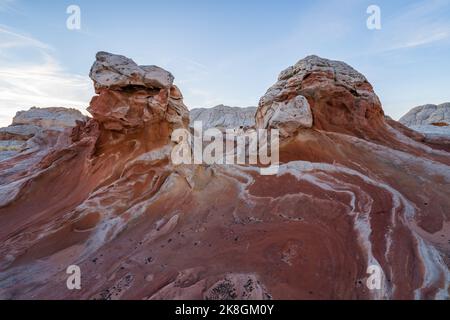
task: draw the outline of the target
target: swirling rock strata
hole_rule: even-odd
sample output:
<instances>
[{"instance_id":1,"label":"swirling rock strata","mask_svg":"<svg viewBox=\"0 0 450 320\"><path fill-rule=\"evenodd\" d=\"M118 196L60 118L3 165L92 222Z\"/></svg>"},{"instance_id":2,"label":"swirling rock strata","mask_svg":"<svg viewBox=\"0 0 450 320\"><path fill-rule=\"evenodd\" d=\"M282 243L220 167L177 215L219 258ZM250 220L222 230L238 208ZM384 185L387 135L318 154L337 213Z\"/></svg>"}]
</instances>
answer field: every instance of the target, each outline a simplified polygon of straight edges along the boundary
<instances>
[{"instance_id":1,"label":"swirling rock strata","mask_svg":"<svg viewBox=\"0 0 450 320\"><path fill-rule=\"evenodd\" d=\"M173 146L169 137L175 127L187 127L188 113L181 96L167 72L141 67L123 57L99 53L92 75L98 94L91 102L92 119L79 123L71 132L57 138L50 148L38 148L39 160L30 166L30 155L23 154L13 162L0 162L0 297L7 299L175 299L449 299L450 209L450 154L422 143L412 131L385 118L379 101L367 80L346 64L310 56L282 73L278 82L261 100L255 121L263 127L286 129L280 145L280 167L277 176L260 176L258 166L172 165L169 155ZM79 266L82 273L82 290L68 290L66 269L71 265ZM382 270L381 287L374 290L367 286L369 266Z\"/></svg>"}]
</instances>

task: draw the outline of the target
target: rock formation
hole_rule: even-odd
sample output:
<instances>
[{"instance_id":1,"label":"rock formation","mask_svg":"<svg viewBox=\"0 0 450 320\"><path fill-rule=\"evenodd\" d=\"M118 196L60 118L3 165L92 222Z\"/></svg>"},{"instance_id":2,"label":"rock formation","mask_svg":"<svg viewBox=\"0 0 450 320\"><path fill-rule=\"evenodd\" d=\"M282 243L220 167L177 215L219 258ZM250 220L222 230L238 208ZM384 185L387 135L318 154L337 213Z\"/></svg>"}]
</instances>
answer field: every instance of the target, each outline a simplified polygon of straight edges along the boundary
<instances>
[{"instance_id":1,"label":"rock formation","mask_svg":"<svg viewBox=\"0 0 450 320\"><path fill-rule=\"evenodd\" d=\"M36 155L21 154L0 164L0 297L7 299L301 299L448 299L450 279L450 153L421 142L419 134L384 116L380 102L368 81L360 74L344 63L312 56L302 60L282 73L278 81L261 100L256 115L257 127L282 130L279 173L272 176L261 176L256 165L173 165L169 156L174 144L169 137L174 128L188 128L188 112L172 76L161 68L137 66L130 58L99 52L91 73L97 93L89 106L93 119L78 123L72 131L59 135L50 148L35 150ZM82 290L68 290L66 269L76 264L82 272ZM373 267L381 271L380 287L373 289L366 285Z\"/></svg>"},{"instance_id":2,"label":"rock formation","mask_svg":"<svg viewBox=\"0 0 450 320\"><path fill-rule=\"evenodd\" d=\"M404 116L398 121L409 127L414 126L430 125L441 126L450 126L450 103L442 103L444 104L436 105L430 104L416 107L411 110Z\"/></svg>"},{"instance_id":3,"label":"rock formation","mask_svg":"<svg viewBox=\"0 0 450 320\"><path fill-rule=\"evenodd\" d=\"M294 135L298 129L304 128L307 129L311 128L313 124L313 120L310 106L307 99L303 95L298 95L293 98L286 101L280 101L282 102L274 101L267 109L263 107L259 108L257 129L279 129L282 137L288 137Z\"/></svg>"},{"instance_id":4,"label":"rock formation","mask_svg":"<svg viewBox=\"0 0 450 320\"><path fill-rule=\"evenodd\" d=\"M433 104L415 107L399 120L399 122L413 130L421 133L425 136L424 141L430 145L438 146L442 149L450 151L450 103L445 103L440 105L431 105Z\"/></svg>"},{"instance_id":5,"label":"rock formation","mask_svg":"<svg viewBox=\"0 0 450 320\"><path fill-rule=\"evenodd\" d=\"M82 115L80 111L74 109L58 108L36 108L34 107L29 110L18 112L14 118L12 124L8 127L4 128L0 128L0 161L17 155L20 151L24 151L28 149L32 149L37 140L49 140L46 136L54 135L76 126L76 121L85 121L86 117Z\"/></svg>"},{"instance_id":6,"label":"rock formation","mask_svg":"<svg viewBox=\"0 0 450 320\"><path fill-rule=\"evenodd\" d=\"M174 77L168 72L156 66L139 66L124 56L114 55L104 52L98 52L96 61L91 69L90 76L93 81L98 96L94 97L88 110L104 129L119 132L126 134L133 131L153 131L158 134L163 134L155 129L163 130L162 126L168 126L173 129L185 127L189 121L189 112L183 102L181 93L173 83ZM150 139L155 139L153 135L148 135Z\"/></svg>"},{"instance_id":7,"label":"rock formation","mask_svg":"<svg viewBox=\"0 0 450 320\"><path fill-rule=\"evenodd\" d=\"M12 127L20 127L25 128L22 126L35 127L45 130L61 131L75 126L77 121L84 121L86 117L81 114L81 112L75 109L59 108L38 108L34 107L27 111L22 111L17 113L13 120Z\"/></svg>"},{"instance_id":8,"label":"rock formation","mask_svg":"<svg viewBox=\"0 0 450 320\"><path fill-rule=\"evenodd\" d=\"M221 105L219 105L213 108L198 108L190 110L190 124L192 127L195 121L201 121L203 124L203 128L207 129L212 128L231 129L243 127L244 128L253 127L255 124L255 119L256 107L238 108L240 107L232 107Z\"/></svg>"},{"instance_id":9,"label":"rock formation","mask_svg":"<svg viewBox=\"0 0 450 320\"><path fill-rule=\"evenodd\" d=\"M271 127L270 122L279 123L274 117L279 118L281 113L286 113L290 123L288 130L293 133L294 129L308 128L312 127L322 130L352 134L362 137L367 137L371 135L376 135L378 130L383 124L383 111L379 100L366 78L351 67L344 63L320 58L316 56L309 56L280 73L277 83L270 88L265 95L261 98L256 116L256 123L258 128Z\"/></svg>"}]
</instances>

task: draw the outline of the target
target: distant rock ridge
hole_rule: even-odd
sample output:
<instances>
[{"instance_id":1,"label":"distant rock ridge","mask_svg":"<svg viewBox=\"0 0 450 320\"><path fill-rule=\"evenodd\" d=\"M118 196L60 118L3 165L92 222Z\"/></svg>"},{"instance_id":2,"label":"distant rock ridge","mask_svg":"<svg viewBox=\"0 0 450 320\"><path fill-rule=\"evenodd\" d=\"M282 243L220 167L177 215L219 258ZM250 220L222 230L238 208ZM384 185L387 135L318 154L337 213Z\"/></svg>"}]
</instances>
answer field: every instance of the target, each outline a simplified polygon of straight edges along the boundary
<instances>
[{"instance_id":1,"label":"distant rock ridge","mask_svg":"<svg viewBox=\"0 0 450 320\"><path fill-rule=\"evenodd\" d=\"M256 107L247 107L243 108L226 106L222 104L212 108L197 108L190 110L190 126L192 127L195 121L202 121L204 128L214 128L212 127L228 129L227 128L253 127L255 124L255 119Z\"/></svg>"},{"instance_id":2,"label":"distant rock ridge","mask_svg":"<svg viewBox=\"0 0 450 320\"><path fill-rule=\"evenodd\" d=\"M63 108L39 108L33 107L27 111L19 111L14 118L11 125L4 128L0 128L0 161L17 155L21 151L29 147L33 144L33 138L38 139L44 139L53 132L61 132L67 129L75 127L78 121L86 121L87 117L79 111L75 109Z\"/></svg>"},{"instance_id":3,"label":"distant rock ridge","mask_svg":"<svg viewBox=\"0 0 450 320\"><path fill-rule=\"evenodd\" d=\"M416 107L411 110L398 121L409 127L414 126L432 125L439 126L443 126L447 125L450 126L450 102L437 105L429 104Z\"/></svg>"},{"instance_id":4,"label":"distant rock ridge","mask_svg":"<svg viewBox=\"0 0 450 320\"><path fill-rule=\"evenodd\" d=\"M33 107L27 111L19 111L13 119L12 126L21 126L26 125L33 126L37 126L43 129L50 130L63 130L63 129L76 126L76 121L85 120L87 117L83 115L80 111L75 109L58 107L48 108L39 108Z\"/></svg>"},{"instance_id":5,"label":"distant rock ridge","mask_svg":"<svg viewBox=\"0 0 450 320\"><path fill-rule=\"evenodd\" d=\"M450 150L450 103L444 103L439 105L429 104L416 107L411 110L399 120L399 122L411 129L424 135L424 142L433 145L439 145L441 149Z\"/></svg>"}]
</instances>

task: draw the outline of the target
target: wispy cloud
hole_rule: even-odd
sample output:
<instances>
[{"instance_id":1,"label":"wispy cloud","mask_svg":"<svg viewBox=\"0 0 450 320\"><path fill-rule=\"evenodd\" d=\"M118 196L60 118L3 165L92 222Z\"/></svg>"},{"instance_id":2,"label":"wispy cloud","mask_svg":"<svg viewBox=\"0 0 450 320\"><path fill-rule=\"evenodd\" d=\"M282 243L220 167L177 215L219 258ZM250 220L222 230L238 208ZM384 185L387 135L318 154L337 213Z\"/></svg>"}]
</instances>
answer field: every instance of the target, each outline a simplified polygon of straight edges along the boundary
<instances>
[{"instance_id":1,"label":"wispy cloud","mask_svg":"<svg viewBox=\"0 0 450 320\"><path fill-rule=\"evenodd\" d=\"M69 73L63 68L55 57L54 49L50 46L29 35L22 33L0 24L0 126L8 125L17 111L27 109L33 106L42 107L51 107L55 106L74 107L84 111L92 94L92 86L88 77ZM26 55L22 56L25 50Z\"/></svg>"},{"instance_id":2,"label":"wispy cloud","mask_svg":"<svg viewBox=\"0 0 450 320\"><path fill-rule=\"evenodd\" d=\"M394 47L392 47L392 50L411 48L419 47L422 46L426 45L439 41L444 40L450 37L450 28L449 30L439 31L440 30L430 32L426 32L426 34L418 34L413 38L409 39L402 43Z\"/></svg>"},{"instance_id":3,"label":"wispy cloud","mask_svg":"<svg viewBox=\"0 0 450 320\"><path fill-rule=\"evenodd\" d=\"M2 40L0 44L0 50L5 49L20 47L33 47L39 49L45 50L49 50L52 48L46 44L27 35L18 33L18 32L6 26L0 24L0 36Z\"/></svg>"},{"instance_id":4,"label":"wispy cloud","mask_svg":"<svg viewBox=\"0 0 450 320\"><path fill-rule=\"evenodd\" d=\"M450 12L450 0L425 0L406 7L403 12L397 15L389 16L389 12L385 12L387 17L386 22L383 26L383 30L381 40L386 44L381 51L390 51L416 48L444 41L450 39L450 22L446 16L441 14L445 10Z\"/></svg>"}]
</instances>

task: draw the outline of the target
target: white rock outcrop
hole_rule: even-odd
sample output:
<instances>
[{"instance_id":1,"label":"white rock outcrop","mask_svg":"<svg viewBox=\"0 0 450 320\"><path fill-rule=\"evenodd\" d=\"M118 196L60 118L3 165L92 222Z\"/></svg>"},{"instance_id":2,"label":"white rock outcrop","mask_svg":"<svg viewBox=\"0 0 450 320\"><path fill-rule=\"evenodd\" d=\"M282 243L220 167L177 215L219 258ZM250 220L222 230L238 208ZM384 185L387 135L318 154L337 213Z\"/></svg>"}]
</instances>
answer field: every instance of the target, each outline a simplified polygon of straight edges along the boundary
<instances>
[{"instance_id":1,"label":"white rock outcrop","mask_svg":"<svg viewBox=\"0 0 450 320\"><path fill-rule=\"evenodd\" d=\"M414 126L418 126L438 124L442 125L446 124L450 127L450 103L444 103L439 105L429 104L421 106L415 107L398 121L409 127Z\"/></svg>"},{"instance_id":2,"label":"white rock outcrop","mask_svg":"<svg viewBox=\"0 0 450 320\"><path fill-rule=\"evenodd\" d=\"M77 121L84 121L88 118L79 111L75 109L59 108L38 108L34 107L27 111L21 111L16 114L10 126L4 128L0 128L0 161L14 156L23 150L27 148L29 141L34 137L40 136L50 131L58 133L70 128L75 127Z\"/></svg>"},{"instance_id":3,"label":"white rock outcrop","mask_svg":"<svg viewBox=\"0 0 450 320\"><path fill-rule=\"evenodd\" d=\"M438 105L428 104L426 105L415 107L399 120L399 122L412 129L425 135L428 142L436 142L448 144L450 143L450 103L445 103Z\"/></svg>"},{"instance_id":4,"label":"white rock outcrop","mask_svg":"<svg viewBox=\"0 0 450 320\"><path fill-rule=\"evenodd\" d=\"M23 126L33 126L37 129L53 130L58 131L64 130L66 128L75 126L77 121L83 121L87 118L81 112L75 109L61 108L63 107L55 108L38 108L34 107L27 111L21 111L17 113L13 120L10 130L24 129L24 130L34 130Z\"/></svg>"},{"instance_id":5,"label":"white rock outcrop","mask_svg":"<svg viewBox=\"0 0 450 320\"><path fill-rule=\"evenodd\" d=\"M299 129L303 128L307 129L312 127L313 123L313 119L310 106L306 98L299 95L293 99L280 102L274 102L270 108L266 112L257 126L258 128L271 129L280 129L280 137L288 137L294 134Z\"/></svg>"},{"instance_id":6,"label":"white rock outcrop","mask_svg":"<svg viewBox=\"0 0 450 320\"><path fill-rule=\"evenodd\" d=\"M243 127L245 128L255 126L255 119L256 107L238 108L240 107L231 107L223 105L219 105L213 108L198 108L190 110L190 125L193 126L195 121L202 121L204 129L213 128L231 129Z\"/></svg>"},{"instance_id":7,"label":"white rock outcrop","mask_svg":"<svg viewBox=\"0 0 450 320\"><path fill-rule=\"evenodd\" d=\"M116 90L121 88L125 88L129 86L141 86L147 88L155 88L159 89L168 88L172 86L175 77L169 72L157 66L138 66L133 60L121 55L117 55L105 52L99 52L96 56L96 60L90 71L90 78L94 81L96 90L102 89L107 89Z\"/></svg>"}]
</instances>

